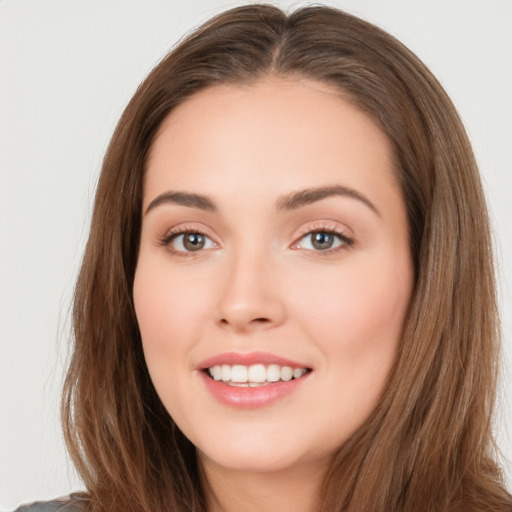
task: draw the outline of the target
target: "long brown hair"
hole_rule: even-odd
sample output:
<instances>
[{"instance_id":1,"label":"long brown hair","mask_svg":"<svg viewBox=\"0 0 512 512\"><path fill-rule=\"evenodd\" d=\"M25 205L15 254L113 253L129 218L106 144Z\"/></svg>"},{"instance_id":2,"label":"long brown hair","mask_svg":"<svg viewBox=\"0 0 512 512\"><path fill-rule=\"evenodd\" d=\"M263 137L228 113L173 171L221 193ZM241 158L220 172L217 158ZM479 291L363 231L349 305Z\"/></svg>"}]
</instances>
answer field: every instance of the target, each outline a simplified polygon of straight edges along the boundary
<instances>
[{"instance_id":1,"label":"long brown hair","mask_svg":"<svg viewBox=\"0 0 512 512\"><path fill-rule=\"evenodd\" d=\"M327 512L511 511L512 499L503 486L495 457L491 421L495 393L499 340L499 329L488 215L476 164L465 132L454 107L437 80L409 50L379 28L338 10L325 7L302 8L288 15L269 5L252 5L229 10L203 25L177 46L146 78L125 110L109 145L98 186L90 234L74 296L73 322L75 346L64 390L62 410L65 437L72 457L87 488L91 511L206 511L194 448L180 431L156 395L145 365L132 297L132 289L140 235L143 173L147 156L159 127L173 109L199 90L217 84L251 83L269 75L315 79L336 87L342 96L363 110L384 130L394 147L397 171L408 211L411 249L415 265L415 287L398 357L386 389L375 411L339 452L327 476L320 510Z\"/></svg>"}]
</instances>

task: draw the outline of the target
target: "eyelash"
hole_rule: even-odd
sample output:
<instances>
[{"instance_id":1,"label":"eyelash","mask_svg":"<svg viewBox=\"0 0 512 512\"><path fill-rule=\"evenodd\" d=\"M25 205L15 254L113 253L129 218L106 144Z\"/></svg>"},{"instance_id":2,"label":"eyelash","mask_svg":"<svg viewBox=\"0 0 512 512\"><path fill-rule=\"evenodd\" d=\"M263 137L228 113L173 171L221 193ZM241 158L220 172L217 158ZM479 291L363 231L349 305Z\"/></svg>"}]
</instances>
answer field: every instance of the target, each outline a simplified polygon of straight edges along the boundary
<instances>
[{"instance_id":1,"label":"eyelash","mask_svg":"<svg viewBox=\"0 0 512 512\"><path fill-rule=\"evenodd\" d=\"M176 255L182 257L189 257L194 256L194 251L185 251L177 250L172 248L171 243L180 236L190 234L195 234L200 235L211 240L211 238L205 233L199 229L195 228L182 227L172 229L166 233L164 237L163 236L158 245L166 247L173 255ZM196 252L202 252L200 249Z\"/></svg>"},{"instance_id":2,"label":"eyelash","mask_svg":"<svg viewBox=\"0 0 512 512\"><path fill-rule=\"evenodd\" d=\"M305 228L303 231L292 245L292 248L296 247L302 239L309 235L310 236L316 233L323 233L331 235L339 239L342 243L338 246L334 248L323 250L316 250L306 249L322 256L327 256L338 252L341 250L346 249L354 244L354 240L343 233L343 231L336 228L329 227L325 225L321 225ZM159 245L165 247L174 255L182 257L193 257L195 251L185 251L173 249L170 244L181 235L194 234L200 235L211 240L209 236L199 229L195 228L180 227L171 230L166 233L164 237L159 241ZM200 248L197 252L203 252Z\"/></svg>"},{"instance_id":3,"label":"eyelash","mask_svg":"<svg viewBox=\"0 0 512 512\"><path fill-rule=\"evenodd\" d=\"M298 245L301 240L316 233L320 233L332 235L341 241L341 245L336 247L324 250L310 250L313 252L321 256L327 256L332 255L342 250L349 248L354 245L354 240L346 235L345 235L343 231L336 227L327 226L326 224L321 224L316 226L309 226L304 229L292 246L292 248Z\"/></svg>"}]
</instances>

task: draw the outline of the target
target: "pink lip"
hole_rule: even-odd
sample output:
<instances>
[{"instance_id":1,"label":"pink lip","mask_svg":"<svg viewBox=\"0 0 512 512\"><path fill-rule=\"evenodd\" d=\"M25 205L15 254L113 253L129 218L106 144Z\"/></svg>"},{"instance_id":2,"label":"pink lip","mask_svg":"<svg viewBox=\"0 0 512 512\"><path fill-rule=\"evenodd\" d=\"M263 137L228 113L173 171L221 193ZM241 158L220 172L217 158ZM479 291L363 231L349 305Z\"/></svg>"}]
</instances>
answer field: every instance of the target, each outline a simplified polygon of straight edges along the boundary
<instances>
[{"instance_id":1,"label":"pink lip","mask_svg":"<svg viewBox=\"0 0 512 512\"><path fill-rule=\"evenodd\" d=\"M238 364L248 366L255 364L277 364L281 366L289 366L293 368L308 368L308 366L298 362L269 353L263 352L238 353L230 352L217 355L200 362L196 367L197 372L207 389L218 401L229 406L242 409L249 409L267 406L297 391L312 373L307 373L299 379L293 379L287 382L281 381L258 387L243 387L231 386L220 381L212 380L205 370L213 366L225 364L233 365Z\"/></svg>"},{"instance_id":2,"label":"pink lip","mask_svg":"<svg viewBox=\"0 0 512 512\"><path fill-rule=\"evenodd\" d=\"M285 382L281 381L258 387L241 387L231 386L220 381L216 381L211 378L203 371L197 373L203 381L207 389L217 400L226 405L237 408L244 409L250 409L267 406L285 397L298 390L307 379L310 373L305 374L303 377Z\"/></svg>"},{"instance_id":3,"label":"pink lip","mask_svg":"<svg viewBox=\"0 0 512 512\"><path fill-rule=\"evenodd\" d=\"M265 352L254 352L246 353L229 352L217 355L200 362L195 369L202 370L213 366L225 364L232 365L238 364L246 366L257 364L265 364L263 365L276 364L282 366L289 366L293 368L307 368L308 366L296 361Z\"/></svg>"}]
</instances>

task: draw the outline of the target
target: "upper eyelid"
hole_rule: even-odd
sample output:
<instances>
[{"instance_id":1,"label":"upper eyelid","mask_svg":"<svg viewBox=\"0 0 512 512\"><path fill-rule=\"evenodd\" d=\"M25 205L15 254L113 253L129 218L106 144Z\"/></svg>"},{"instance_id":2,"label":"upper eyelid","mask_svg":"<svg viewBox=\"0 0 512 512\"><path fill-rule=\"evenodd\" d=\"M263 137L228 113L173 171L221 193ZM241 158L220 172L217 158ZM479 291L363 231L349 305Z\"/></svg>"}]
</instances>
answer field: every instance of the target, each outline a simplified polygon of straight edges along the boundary
<instances>
[{"instance_id":1,"label":"upper eyelid","mask_svg":"<svg viewBox=\"0 0 512 512\"><path fill-rule=\"evenodd\" d=\"M324 231L331 232L337 234L342 235L348 238L354 238L351 234L351 230L346 226L338 221L330 220L315 220L303 224L299 229L295 237L301 237L310 233L315 232Z\"/></svg>"},{"instance_id":2,"label":"upper eyelid","mask_svg":"<svg viewBox=\"0 0 512 512\"><path fill-rule=\"evenodd\" d=\"M177 237L181 234L192 233L198 233L213 239L215 236L211 234L211 230L207 228L203 227L199 227L194 223L181 223L166 230L163 236L164 237L176 235Z\"/></svg>"}]
</instances>

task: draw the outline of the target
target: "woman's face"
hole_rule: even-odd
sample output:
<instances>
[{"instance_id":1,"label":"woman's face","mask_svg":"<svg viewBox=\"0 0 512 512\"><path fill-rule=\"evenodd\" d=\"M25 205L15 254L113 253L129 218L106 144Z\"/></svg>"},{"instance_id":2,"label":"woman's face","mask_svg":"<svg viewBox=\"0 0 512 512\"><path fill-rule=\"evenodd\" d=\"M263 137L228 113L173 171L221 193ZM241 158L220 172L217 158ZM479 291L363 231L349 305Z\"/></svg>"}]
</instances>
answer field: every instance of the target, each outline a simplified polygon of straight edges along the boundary
<instances>
[{"instance_id":1,"label":"woman's face","mask_svg":"<svg viewBox=\"0 0 512 512\"><path fill-rule=\"evenodd\" d=\"M413 286L413 271L408 244L406 210L394 172L390 143L375 123L325 85L316 82L268 78L252 86L225 85L208 88L180 105L165 121L153 145L144 182L143 219L140 250L134 285L134 300L148 369L159 397L180 428L198 449L199 457L205 466L248 471L274 471L304 465L325 466L375 408L395 359Z\"/></svg>"}]
</instances>

